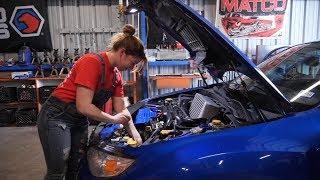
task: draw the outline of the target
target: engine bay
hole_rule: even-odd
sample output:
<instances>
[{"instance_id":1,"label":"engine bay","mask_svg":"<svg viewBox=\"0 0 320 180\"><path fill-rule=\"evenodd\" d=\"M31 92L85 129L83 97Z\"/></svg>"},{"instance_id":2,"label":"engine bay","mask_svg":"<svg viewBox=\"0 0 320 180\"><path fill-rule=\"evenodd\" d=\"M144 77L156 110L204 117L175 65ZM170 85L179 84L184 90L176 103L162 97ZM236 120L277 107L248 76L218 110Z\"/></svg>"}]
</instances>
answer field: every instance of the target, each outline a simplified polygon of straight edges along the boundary
<instances>
[{"instance_id":1,"label":"engine bay","mask_svg":"<svg viewBox=\"0 0 320 180\"><path fill-rule=\"evenodd\" d=\"M234 128L242 126L264 122L263 117L269 116L279 117L279 114L272 113L258 108L235 92L228 90L224 87L218 87L216 86L208 89L199 89L186 93L171 96L164 98L158 98L148 101L131 113L136 127L140 134L143 141L143 145L151 144L156 142L169 140L174 138L222 130L228 128ZM106 143L119 147L128 146L136 147L137 143L129 135L125 129L121 124L105 124L99 135Z\"/></svg>"}]
</instances>

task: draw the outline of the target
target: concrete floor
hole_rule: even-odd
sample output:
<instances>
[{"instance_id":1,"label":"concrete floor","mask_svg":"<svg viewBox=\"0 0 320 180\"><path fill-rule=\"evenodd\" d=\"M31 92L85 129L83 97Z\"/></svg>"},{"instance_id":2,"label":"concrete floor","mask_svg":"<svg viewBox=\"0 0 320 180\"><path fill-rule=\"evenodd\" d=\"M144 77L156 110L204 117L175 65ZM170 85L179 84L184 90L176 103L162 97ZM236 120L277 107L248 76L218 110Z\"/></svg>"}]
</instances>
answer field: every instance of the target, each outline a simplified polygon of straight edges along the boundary
<instances>
[{"instance_id":1,"label":"concrete floor","mask_svg":"<svg viewBox=\"0 0 320 180\"><path fill-rule=\"evenodd\" d=\"M28 179L37 180L43 179L46 170L46 166L42 149L38 136L37 127L34 126L30 127L1 127L0 130L0 180L24 180Z\"/></svg>"},{"instance_id":2,"label":"concrete floor","mask_svg":"<svg viewBox=\"0 0 320 180\"><path fill-rule=\"evenodd\" d=\"M0 127L0 180L41 180L44 178L46 170L46 165L36 126L32 126L28 127ZM89 136L91 132L94 126L89 126Z\"/></svg>"}]
</instances>

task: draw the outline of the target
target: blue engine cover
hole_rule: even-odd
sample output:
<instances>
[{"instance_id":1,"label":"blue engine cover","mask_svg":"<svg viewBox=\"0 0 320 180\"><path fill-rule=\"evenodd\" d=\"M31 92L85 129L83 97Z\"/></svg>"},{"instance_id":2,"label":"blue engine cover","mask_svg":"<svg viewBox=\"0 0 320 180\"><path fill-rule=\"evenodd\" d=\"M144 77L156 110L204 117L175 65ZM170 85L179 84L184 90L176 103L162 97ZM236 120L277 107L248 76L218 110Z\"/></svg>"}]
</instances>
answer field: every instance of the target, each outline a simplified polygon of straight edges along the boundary
<instances>
[{"instance_id":1,"label":"blue engine cover","mask_svg":"<svg viewBox=\"0 0 320 180\"><path fill-rule=\"evenodd\" d=\"M150 122L151 119L155 117L156 117L157 113L157 108L153 108L146 107L144 108L139 109L139 110L135 119L135 124L144 124Z\"/></svg>"}]
</instances>

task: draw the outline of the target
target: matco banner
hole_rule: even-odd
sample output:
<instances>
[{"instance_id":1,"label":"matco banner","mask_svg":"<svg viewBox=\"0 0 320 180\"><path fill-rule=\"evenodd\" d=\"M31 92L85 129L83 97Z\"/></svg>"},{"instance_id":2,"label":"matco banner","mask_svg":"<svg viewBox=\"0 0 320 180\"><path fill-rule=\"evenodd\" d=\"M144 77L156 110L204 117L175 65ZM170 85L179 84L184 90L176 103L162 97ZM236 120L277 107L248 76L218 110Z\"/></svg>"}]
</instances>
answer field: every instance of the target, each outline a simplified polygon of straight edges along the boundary
<instances>
[{"instance_id":1,"label":"matco banner","mask_svg":"<svg viewBox=\"0 0 320 180\"><path fill-rule=\"evenodd\" d=\"M232 38L244 37L245 38L257 38L280 37L283 35L283 31L284 17L287 5L287 0L217 0L218 9L217 13L216 26L218 26L220 30Z\"/></svg>"},{"instance_id":2,"label":"matco banner","mask_svg":"<svg viewBox=\"0 0 320 180\"><path fill-rule=\"evenodd\" d=\"M25 0L23 1L0 1L0 52L17 52L21 46L26 45L38 51L41 51L45 49L52 49L51 39L50 35L48 19L47 14L47 5L46 1L42 0Z\"/></svg>"}]
</instances>

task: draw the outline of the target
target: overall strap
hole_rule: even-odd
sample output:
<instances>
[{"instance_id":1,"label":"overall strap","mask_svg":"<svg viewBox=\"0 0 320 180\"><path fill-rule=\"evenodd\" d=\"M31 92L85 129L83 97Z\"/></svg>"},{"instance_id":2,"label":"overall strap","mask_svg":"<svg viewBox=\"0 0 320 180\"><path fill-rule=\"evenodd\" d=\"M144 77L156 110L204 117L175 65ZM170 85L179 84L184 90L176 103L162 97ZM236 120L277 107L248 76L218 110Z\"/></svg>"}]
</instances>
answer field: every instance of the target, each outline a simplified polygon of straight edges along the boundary
<instances>
[{"instance_id":1,"label":"overall strap","mask_svg":"<svg viewBox=\"0 0 320 180\"><path fill-rule=\"evenodd\" d=\"M104 87L105 85L105 63L104 59L101 54L97 53L98 54L95 54L98 58L100 61L102 65L101 68L101 72L100 85L100 89Z\"/></svg>"},{"instance_id":2,"label":"overall strap","mask_svg":"<svg viewBox=\"0 0 320 180\"><path fill-rule=\"evenodd\" d=\"M102 64L101 76L100 80L101 78L100 83L102 89L105 85L105 64L104 59L101 54L97 53L99 54L96 54L99 60L100 60ZM112 85L113 89L115 86L116 78L116 74L115 71L113 75Z\"/></svg>"}]
</instances>

